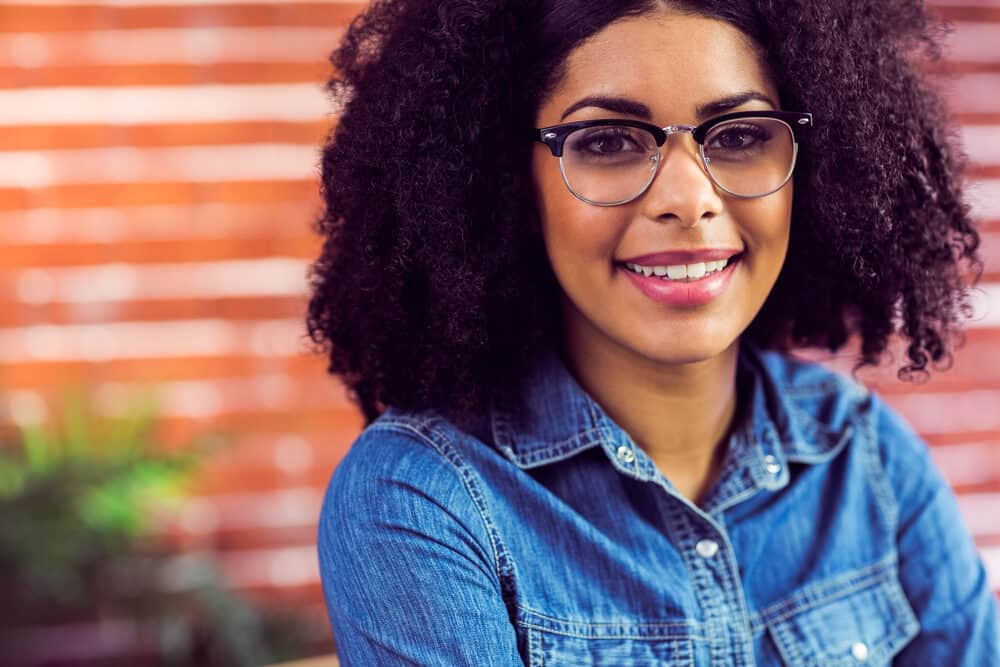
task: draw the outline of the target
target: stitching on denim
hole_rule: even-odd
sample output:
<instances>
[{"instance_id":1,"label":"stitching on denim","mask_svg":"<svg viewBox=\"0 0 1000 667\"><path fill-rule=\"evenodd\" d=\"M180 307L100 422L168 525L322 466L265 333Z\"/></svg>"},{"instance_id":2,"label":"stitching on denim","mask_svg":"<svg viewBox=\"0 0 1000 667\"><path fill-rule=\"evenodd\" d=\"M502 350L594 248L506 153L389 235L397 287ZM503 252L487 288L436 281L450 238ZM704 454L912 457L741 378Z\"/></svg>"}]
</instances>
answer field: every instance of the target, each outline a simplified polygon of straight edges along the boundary
<instances>
[{"instance_id":1,"label":"stitching on denim","mask_svg":"<svg viewBox=\"0 0 1000 667\"><path fill-rule=\"evenodd\" d=\"M789 626L783 624L779 624L770 628L776 638L775 645L785 664L792 665L801 665L803 661L799 649L798 643L792 635Z\"/></svg>"},{"instance_id":2,"label":"stitching on denim","mask_svg":"<svg viewBox=\"0 0 1000 667\"><path fill-rule=\"evenodd\" d=\"M517 463L524 466L534 465L541 462L552 463L567 457L581 450L599 443L604 429L594 426L553 444L546 443L529 452L515 452L511 445L515 440L515 433L503 410L493 410L492 417L494 437L503 441L502 446L510 451Z\"/></svg>"},{"instance_id":3,"label":"stitching on denim","mask_svg":"<svg viewBox=\"0 0 1000 667\"><path fill-rule=\"evenodd\" d=\"M566 630L557 629L535 624L529 621L520 620L516 623L522 627L550 634L580 639L597 641L604 640L624 639L653 642L661 641L680 642L695 639L700 641L709 639L698 635L686 634L669 634L649 636L645 635L624 633L616 634L598 635L578 633Z\"/></svg>"},{"instance_id":4,"label":"stitching on denim","mask_svg":"<svg viewBox=\"0 0 1000 667\"><path fill-rule=\"evenodd\" d=\"M554 445L548 445L537 449L531 452L517 455L517 459L524 465L531 465L542 462L554 462L573 454L583 449L600 443L600 436L603 435L603 430L594 428L577 434L568 439L560 441Z\"/></svg>"},{"instance_id":5,"label":"stitching on denim","mask_svg":"<svg viewBox=\"0 0 1000 667\"><path fill-rule=\"evenodd\" d=\"M556 629L538 625L526 620L518 620L517 624L522 627L550 634L580 639L597 641L604 640L624 639L653 642L664 641L679 643L692 640L705 641L712 641L707 637L691 634L672 634L649 636L634 634L622 634L592 635L577 633L567 630Z\"/></svg>"},{"instance_id":6,"label":"stitching on denim","mask_svg":"<svg viewBox=\"0 0 1000 667\"><path fill-rule=\"evenodd\" d=\"M578 625L598 628L608 626L628 625L639 627L663 628L682 627L687 628L696 627L698 623L691 621L636 622L615 622L611 621L605 622L597 622L577 621L556 617L534 609L525 605L519 604L518 608L533 615L558 623L569 625Z\"/></svg>"},{"instance_id":7,"label":"stitching on denim","mask_svg":"<svg viewBox=\"0 0 1000 667\"><path fill-rule=\"evenodd\" d=\"M528 627L527 638L530 667L544 667L544 654L542 644L542 638L540 633Z\"/></svg>"},{"instance_id":8,"label":"stitching on denim","mask_svg":"<svg viewBox=\"0 0 1000 667\"><path fill-rule=\"evenodd\" d=\"M759 490L749 469L754 451L760 447L756 443L750 428L743 428L740 432L733 434L732 439L733 449L726 458L725 467L719 472L718 479L724 481L707 501L705 508L706 513L712 514L719 513L754 495Z\"/></svg>"},{"instance_id":9,"label":"stitching on denim","mask_svg":"<svg viewBox=\"0 0 1000 667\"><path fill-rule=\"evenodd\" d=\"M798 463L813 464L825 463L832 460L844 450L855 434L856 429L853 423L846 425L840 434L838 440L829 445L824 449L814 454L806 454L793 452L787 453L787 460Z\"/></svg>"},{"instance_id":10,"label":"stitching on denim","mask_svg":"<svg viewBox=\"0 0 1000 667\"><path fill-rule=\"evenodd\" d=\"M874 564L807 586L788 598L766 608L754 615L754 624L767 625L781 622L797 614L836 600L856 591L879 584L887 579L891 579L895 571L895 555L890 554Z\"/></svg>"},{"instance_id":11,"label":"stitching on denim","mask_svg":"<svg viewBox=\"0 0 1000 667\"><path fill-rule=\"evenodd\" d=\"M677 667L693 667L693 637L671 638L659 637L655 638L633 637L581 637L576 635L553 632L527 624L522 625L528 629L528 636L537 638L537 665L544 666L542 639L547 635L563 636L577 639L590 640L597 642L620 639L662 643L669 646L673 655L670 664ZM531 667L535 666L535 656L533 652Z\"/></svg>"},{"instance_id":12,"label":"stitching on denim","mask_svg":"<svg viewBox=\"0 0 1000 667\"><path fill-rule=\"evenodd\" d=\"M899 621L899 613L905 618L897 624L900 631L899 644L886 647L887 652L892 652L908 643L919 633L921 626L918 617L906 597L901 585L890 587L889 592L893 608L897 613L893 614L893 619Z\"/></svg>"},{"instance_id":13,"label":"stitching on denim","mask_svg":"<svg viewBox=\"0 0 1000 667\"><path fill-rule=\"evenodd\" d=\"M501 586L501 595L507 600L509 595L515 596L510 602L516 605L516 582L513 572L513 561L486 509L485 499L474 479L474 475L450 442L450 438L441 431L435 428L434 423L440 419L432 416L428 422L411 420L398 420L380 424L384 428L396 426L412 432L429 445L455 468L463 482L483 522L493 550L494 564ZM420 429L425 429L430 433L440 438L442 442L438 443Z\"/></svg>"},{"instance_id":14,"label":"stitching on denim","mask_svg":"<svg viewBox=\"0 0 1000 667\"><path fill-rule=\"evenodd\" d=\"M739 645L741 652L733 657L738 659L736 665L754 665L754 652L752 644L753 631L749 615L749 606L746 601L734 548L725 529L725 525L720 522L720 533L724 546L723 555L729 568L729 573L735 586L723 586L723 595L731 606L739 610L737 616L742 622L739 631L745 630L750 636L742 636L744 632L739 632L741 642L735 636L730 640L731 645Z\"/></svg>"}]
</instances>

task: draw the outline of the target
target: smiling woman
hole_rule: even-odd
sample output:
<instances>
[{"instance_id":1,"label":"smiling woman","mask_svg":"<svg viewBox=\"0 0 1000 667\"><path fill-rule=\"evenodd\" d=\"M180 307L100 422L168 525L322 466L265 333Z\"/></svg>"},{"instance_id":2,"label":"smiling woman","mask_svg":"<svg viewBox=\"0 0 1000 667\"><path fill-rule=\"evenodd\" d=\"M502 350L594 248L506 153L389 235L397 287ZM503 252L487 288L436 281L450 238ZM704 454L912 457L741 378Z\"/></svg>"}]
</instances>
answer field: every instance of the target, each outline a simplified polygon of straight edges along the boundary
<instances>
[{"instance_id":1,"label":"smiling woman","mask_svg":"<svg viewBox=\"0 0 1000 667\"><path fill-rule=\"evenodd\" d=\"M996 605L976 550L924 442L875 394L848 378L792 356L796 347L839 349L856 336L864 363L877 363L894 332L910 339L905 375L944 359L964 305L962 270L977 265L978 236L968 219L946 117L914 66L915 56L935 53L934 31L919 2L592 1L424 2L376 2L354 22L332 59L341 75L330 83L344 112L324 151L325 247L314 267L309 326L370 423L333 475L321 519L318 550L331 620L343 664L498 665L985 665L1000 660Z\"/></svg>"},{"instance_id":2,"label":"smiling woman","mask_svg":"<svg viewBox=\"0 0 1000 667\"><path fill-rule=\"evenodd\" d=\"M565 140L559 170L543 146L535 146L532 164L546 253L562 291L564 348L570 365L583 387L641 446L673 484L695 501L708 489L725 448L718 441L730 427L736 403L734 378L740 338L774 286L788 247L793 193L794 133L783 120L752 117L728 121L725 114L692 131L693 141L679 133L671 141L640 141L632 151L640 156L624 163L605 156L618 146L593 147L587 129L574 129ZM586 121L615 117L677 122L704 122L723 109L775 112L776 86L751 43L731 24L695 14L661 10L611 24L569 53L564 76L535 115L544 138L556 121ZM619 206L595 206L576 192L582 187L590 193L629 192L627 198L605 197ZM744 197L726 196L718 181L734 186L758 180L764 185L744 188ZM607 98L633 100L633 108L606 109ZM606 97L582 105L576 101L596 90ZM724 268L709 275L705 263L722 260ZM637 180L630 172L639 168L652 176ZM664 400L676 403L674 419L665 409ZM577 159L581 143L594 155ZM735 141L737 148L723 148L722 140ZM617 182L633 181L628 189Z\"/></svg>"}]
</instances>

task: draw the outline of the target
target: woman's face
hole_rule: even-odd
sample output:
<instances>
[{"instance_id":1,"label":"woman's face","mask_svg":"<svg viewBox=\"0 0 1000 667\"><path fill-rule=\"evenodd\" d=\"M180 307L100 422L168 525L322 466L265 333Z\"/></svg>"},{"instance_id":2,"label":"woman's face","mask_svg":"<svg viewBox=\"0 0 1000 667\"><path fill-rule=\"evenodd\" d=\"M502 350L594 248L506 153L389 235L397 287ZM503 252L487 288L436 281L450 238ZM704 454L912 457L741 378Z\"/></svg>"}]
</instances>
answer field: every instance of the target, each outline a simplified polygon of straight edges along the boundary
<instances>
[{"instance_id":1,"label":"woman's face","mask_svg":"<svg viewBox=\"0 0 1000 667\"><path fill-rule=\"evenodd\" d=\"M758 312L776 280L788 247L793 181L771 194L757 199L738 199L715 187L705 171L690 134L672 134L662 148L663 160L652 184L641 196L624 205L601 207L574 198L562 180L558 161L541 142L534 147L532 167L543 234L548 256L563 293L564 330L577 350L626 352L655 363L678 364L711 359L731 346ZM708 118L732 111L779 109L776 88L744 34L726 22L666 11L618 21L591 37L568 56L565 77L536 115L536 127L601 118L634 118L658 125L697 125ZM697 264L697 253L708 249L739 257L722 271L691 282L650 283L670 279L635 275L624 263L650 266ZM637 102L649 109L649 118L589 105L562 116L567 108L588 96L615 97ZM700 116L699 108L749 90L775 103L754 99ZM676 253L672 256L648 257L660 253Z\"/></svg>"}]
</instances>

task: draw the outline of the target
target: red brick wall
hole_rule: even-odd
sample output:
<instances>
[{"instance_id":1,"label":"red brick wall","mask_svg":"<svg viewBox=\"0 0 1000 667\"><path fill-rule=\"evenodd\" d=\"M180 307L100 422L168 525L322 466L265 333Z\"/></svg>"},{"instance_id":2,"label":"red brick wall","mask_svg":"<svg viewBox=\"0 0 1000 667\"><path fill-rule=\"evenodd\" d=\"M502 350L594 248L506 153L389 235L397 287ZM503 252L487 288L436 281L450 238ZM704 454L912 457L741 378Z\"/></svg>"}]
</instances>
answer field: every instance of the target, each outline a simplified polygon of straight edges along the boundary
<instances>
[{"instance_id":1,"label":"red brick wall","mask_svg":"<svg viewBox=\"0 0 1000 667\"><path fill-rule=\"evenodd\" d=\"M0 269L0 402L6 419L43 419L46 397L68 383L86 383L111 412L131 388L159 383L169 432L179 440L209 426L232 435L233 447L210 463L198 493L181 515L190 540L218 549L235 586L299 600L318 611L321 600L313 549L314 525L324 484L361 424L338 383L325 376L323 360L305 354L303 314L306 265L319 249L308 225L318 211L317 176L318 147L332 119L321 85L328 72L325 57L363 2L123 1L11 0L0 6ZM937 2L937 10L956 20L947 84L972 156L986 263L982 320L974 324L952 371L920 386L903 385L886 372L867 375L933 444L937 459L960 495L964 512L1000 589L1000 431L1000 1Z\"/></svg>"},{"instance_id":2,"label":"red brick wall","mask_svg":"<svg viewBox=\"0 0 1000 667\"><path fill-rule=\"evenodd\" d=\"M180 520L190 542L218 550L235 587L291 600L320 612L321 598L314 553L315 524L324 484L362 423L338 383L325 375L323 359L307 355L303 321L306 267L320 247L309 226L318 211L318 149L331 123L330 106L321 85L330 72L325 58L363 2L101 2L16 0L0 4L0 304L0 408L6 421L43 419L47 400L67 384L86 384L110 412L135 388L159 385L168 434L178 442L207 429L224 433L233 444L208 464L196 497L184 506Z\"/></svg>"}]
</instances>

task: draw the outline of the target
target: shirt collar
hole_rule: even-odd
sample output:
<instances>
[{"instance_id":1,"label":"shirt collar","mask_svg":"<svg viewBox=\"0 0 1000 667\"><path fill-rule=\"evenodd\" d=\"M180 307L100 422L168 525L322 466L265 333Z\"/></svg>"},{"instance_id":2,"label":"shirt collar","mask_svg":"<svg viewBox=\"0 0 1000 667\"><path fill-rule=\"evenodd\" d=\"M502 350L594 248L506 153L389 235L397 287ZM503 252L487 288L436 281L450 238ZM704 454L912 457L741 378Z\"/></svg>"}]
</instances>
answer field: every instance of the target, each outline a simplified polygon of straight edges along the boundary
<instances>
[{"instance_id":1,"label":"shirt collar","mask_svg":"<svg viewBox=\"0 0 1000 667\"><path fill-rule=\"evenodd\" d=\"M787 462L811 464L828 460L843 447L853 429L855 399L864 393L858 385L825 369L773 352L764 352L747 340L741 340L739 363L749 385L749 399L742 423L735 428L732 446L757 485L774 488L787 484ZM592 446L602 446L616 466L638 476L652 478L656 468L628 436L579 385L557 353L546 353L534 364L515 403L504 407L493 404L491 425L495 446L516 465L528 469L568 458Z\"/></svg>"}]
</instances>

